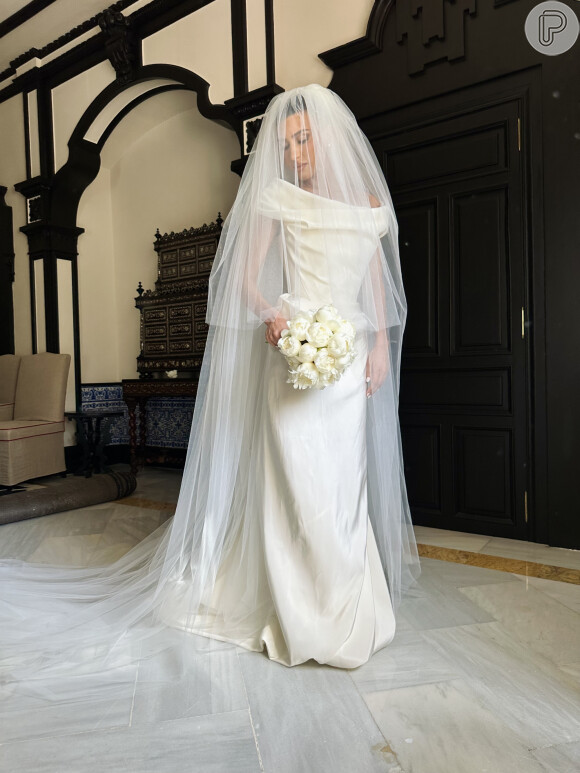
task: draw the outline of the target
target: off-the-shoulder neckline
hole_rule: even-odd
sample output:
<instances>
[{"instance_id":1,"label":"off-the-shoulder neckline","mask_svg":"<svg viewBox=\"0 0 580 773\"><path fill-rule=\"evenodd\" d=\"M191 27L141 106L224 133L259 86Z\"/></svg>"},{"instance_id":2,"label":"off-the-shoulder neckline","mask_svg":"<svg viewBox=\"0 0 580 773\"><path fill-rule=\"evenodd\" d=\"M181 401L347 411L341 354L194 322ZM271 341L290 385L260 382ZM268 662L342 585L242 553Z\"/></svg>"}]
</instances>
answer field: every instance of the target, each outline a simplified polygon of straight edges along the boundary
<instances>
[{"instance_id":1,"label":"off-the-shoulder neckline","mask_svg":"<svg viewBox=\"0 0 580 773\"><path fill-rule=\"evenodd\" d=\"M351 204L334 199L329 198L297 186L290 182L282 178L278 178L278 182L291 186L294 191L299 191L309 196L339 205L355 208L366 210L379 211L387 209L386 205L380 205L377 207L368 206L356 205Z\"/></svg>"}]
</instances>

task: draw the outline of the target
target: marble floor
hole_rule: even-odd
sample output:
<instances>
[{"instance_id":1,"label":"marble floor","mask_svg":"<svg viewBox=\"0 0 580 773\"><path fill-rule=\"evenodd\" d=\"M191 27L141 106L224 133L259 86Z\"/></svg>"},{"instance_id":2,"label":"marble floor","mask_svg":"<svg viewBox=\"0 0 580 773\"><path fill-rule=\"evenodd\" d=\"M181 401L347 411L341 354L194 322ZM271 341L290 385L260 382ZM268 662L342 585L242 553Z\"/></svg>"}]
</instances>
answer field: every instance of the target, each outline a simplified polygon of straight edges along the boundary
<instances>
[{"instance_id":1,"label":"marble floor","mask_svg":"<svg viewBox=\"0 0 580 773\"><path fill-rule=\"evenodd\" d=\"M223 643L193 657L188 672L177 677L170 662L152 661L148 666L118 675L108 698L63 706L31 700L14 705L6 694L0 707L0 770L18 770L27 773L248 773L484 773L576 773L580 767L580 552L497 538L416 527L423 571L419 584L402 603L395 640L363 666L349 672L310 663L290 669L269 661L266 656ZM137 491L127 499L0 527L0 556L88 565L113 560L170 516L179 489L180 473L149 468L139 476Z\"/></svg>"}]
</instances>

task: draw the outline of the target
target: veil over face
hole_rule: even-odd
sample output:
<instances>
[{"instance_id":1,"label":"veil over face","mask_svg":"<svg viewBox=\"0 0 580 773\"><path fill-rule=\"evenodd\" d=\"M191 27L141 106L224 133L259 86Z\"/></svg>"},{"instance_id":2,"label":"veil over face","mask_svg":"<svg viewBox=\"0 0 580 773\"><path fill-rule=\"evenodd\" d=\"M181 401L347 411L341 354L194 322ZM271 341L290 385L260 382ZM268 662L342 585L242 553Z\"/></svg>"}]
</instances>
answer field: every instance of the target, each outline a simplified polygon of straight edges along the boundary
<instances>
[{"instance_id":1,"label":"veil over face","mask_svg":"<svg viewBox=\"0 0 580 773\"><path fill-rule=\"evenodd\" d=\"M251 510L252 490L260 484L252 467L252 432L261 396L266 349L263 323L328 301L365 337L372 365L373 395L367 402L367 484L369 513L394 607L419 570L408 506L398 416L400 362L407 308L399 264L398 229L388 187L368 141L352 113L335 93L317 84L276 95L268 108L223 230L209 282L207 317L209 329L197 395L184 473L174 518L113 564L88 570L31 565L16 561L0 561L0 663L13 679L114 662L121 651L123 662L137 658L135 642L151 641L169 627L177 614L181 628L195 630L195 621L209 603L222 565L240 545L246 568L236 577L246 590L234 623L242 627L258 597L257 577L252 573L252 535L259 514ZM296 249L302 228L315 229L324 282L305 268ZM382 373L380 385L373 385L373 374ZM309 218L303 217L307 197ZM348 524L344 525L344 539L348 539Z\"/></svg>"}]
</instances>

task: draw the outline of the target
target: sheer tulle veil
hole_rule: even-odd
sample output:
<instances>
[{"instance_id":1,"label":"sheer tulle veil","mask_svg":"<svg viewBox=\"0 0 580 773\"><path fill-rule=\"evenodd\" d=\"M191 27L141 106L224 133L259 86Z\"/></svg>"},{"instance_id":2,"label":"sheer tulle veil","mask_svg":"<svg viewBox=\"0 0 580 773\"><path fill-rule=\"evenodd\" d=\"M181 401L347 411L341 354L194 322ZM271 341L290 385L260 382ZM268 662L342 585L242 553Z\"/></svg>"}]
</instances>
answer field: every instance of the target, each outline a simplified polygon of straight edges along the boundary
<instances>
[{"instance_id":1,"label":"sheer tulle veil","mask_svg":"<svg viewBox=\"0 0 580 773\"><path fill-rule=\"evenodd\" d=\"M201 646L195 632L203 628L205 642L211 641L212 622L224 617L224 611L212 608L212 593L220 578L220 567L241 544L244 558L243 601L219 625L249 635L258 594L251 552L260 548L253 535L262 515L252 509L253 492L261 483L252 460L252 430L261 395L261 379L266 351L264 322L309 306L299 265L289 261L288 233L281 227L281 202L293 211L292 234L304 226L296 191L313 196L322 209L331 203L338 219L342 205L358 215L363 233L370 217L380 219L371 260L361 270L356 305L345 295L345 278L336 270L331 291L333 305L354 324L358 335L367 337L369 351L374 351L371 375L387 374L367 403L367 447L369 512L394 607L419 570L406 492L398 414L401 349L407 311L399 258L397 223L387 185L373 151L351 112L337 95L317 84L279 94L269 105L241 181L237 197L226 220L210 278L207 317L209 328L180 493L174 517L113 564L88 568L57 567L3 559L0 564L0 673L5 684L57 677L63 691L63 674L74 676L136 661L172 639L186 649ZM289 116L298 139L310 150L310 158L292 159L286 140ZM346 541L349 537L349 523L335 523ZM341 263L335 247L326 259Z\"/></svg>"}]
</instances>

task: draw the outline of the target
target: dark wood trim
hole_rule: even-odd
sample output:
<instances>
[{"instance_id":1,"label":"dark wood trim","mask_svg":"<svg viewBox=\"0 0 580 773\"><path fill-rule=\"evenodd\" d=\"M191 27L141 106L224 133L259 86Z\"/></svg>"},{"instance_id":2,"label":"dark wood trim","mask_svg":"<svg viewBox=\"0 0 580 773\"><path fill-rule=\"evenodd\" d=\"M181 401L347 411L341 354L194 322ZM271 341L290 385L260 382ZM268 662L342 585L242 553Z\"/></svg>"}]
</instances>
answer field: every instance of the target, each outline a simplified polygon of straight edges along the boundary
<instances>
[{"instance_id":1,"label":"dark wood trim","mask_svg":"<svg viewBox=\"0 0 580 773\"><path fill-rule=\"evenodd\" d=\"M31 325L32 353L38 353L36 302L35 273L35 259L30 255L29 262L29 278L30 300L31 305L30 309Z\"/></svg>"},{"instance_id":2,"label":"dark wood trim","mask_svg":"<svg viewBox=\"0 0 580 773\"><path fill-rule=\"evenodd\" d=\"M0 38L1 38L13 31L32 18L37 14L55 2L55 0L32 0L0 23Z\"/></svg>"},{"instance_id":3,"label":"dark wood trim","mask_svg":"<svg viewBox=\"0 0 580 773\"><path fill-rule=\"evenodd\" d=\"M54 173L54 151L53 128L53 117L51 91L43 82L37 90L38 124L39 147L40 159L40 174L45 177L51 177Z\"/></svg>"},{"instance_id":4,"label":"dark wood trim","mask_svg":"<svg viewBox=\"0 0 580 773\"><path fill-rule=\"evenodd\" d=\"M394 0L376 0L370 14L365 36L319 54L319 58L329 67L333 70L374 54L379 53L383 50L383 34L388 15L394 5Z\"/></svg>"},{"instance_id":5,"label":"dark wood trim","mask_svg":"<svg viewBox=\"0 0 580 773\"><path fill-rule=\"evenodd\" d=\"M30 179L32 175L31 168L30 139L29 114L28 99L28 92L24 91L22 94L23 102L24 133L25 151L26 179Z\"/></svg>"},{"instance_id":6,"label":"dark wood trim","mask_svg":"<svg viewBox=\"0 0 580 773\"><path fill-rule=\"evenodd\" d=\"M150 4L136 11L129 17L141 38L147 37L188 15L215 1L213 0L169 0L154 0Z\"/></svg>"},{"instance_id":7,"label":"dark wood trim","mask_svg":"<svg viewBox=\"0 0 580 773\"><path fill-rule=\"evenodd\" d=\"M183 86L178 84L168 84L148 91L140 95L129 103L118 113L107 127L100 139L98 145L100 151L109 137L119 123L134 109L143 102L152 97L168 91L179 90L184 90Z\"/></svg>"},{"instance_id":8,"label":"dark wood trim","mask_svg":"<svg viewBox=\"0 0 580 773\"><path fill-rule=\"evenodd\" d=\"M274 85L276 80L275 71L275 36L274 15L273 0L265 0L265 37L266 59L266 71L267 85Z\"/></svg>"},{"instance_id":9,"label":"dark wood trim","mask_svg":"<svg viewBox=\"0 0 580 773\"><path fill-rule=\"evenodd\" d=\"M234 97L239 97L248 92L248 67L247 44L247 27L246 0L231 0L231 25L232 47L232 58Z\"/></svg>"},{"instance_id":10,"label":"dark wood trim","mask_svg":"<svg viewBox=\"0 0 580 773\"><path fill-rule=\"evenodd\" d=\"M136 70L136 76L131 85L159 78L175 80L175 84L168 84L169 87L191 90L197 94L197 106L199 111L204 117L228 125L235 130L237 124L232 118L230 111L222 105L214 105L209 98L209 83L190 70L175 65L153 64L140 67ZM95 119L102 111L106 105L127 88L127 84L120 84L114 81L98 95L89 106L79 121L73 132L69 141L69 148L81 141ZM142 97L130 103L134 106L158 91L158 89L153 89ZM117 124L116 116L112 123ZM108 127L106 131L110 133Z\"/></svg>"},{"instance_id":11,"label":"dark wood trim","mask_svg":"<svg viewBox=\"0 0 580 773\"><path fill-rule=\"evenodd\" d=\"M44 279L44 297L45 329L46 351L49 352L59 353L60 349L59 322L58 292L57 261L56 255L53 253L45 256L43 261Z\"/></svg>"},{"instance_id":12,"label":"dark wood trim","mask_svg":"<svg viewBox=\"0 0 580 773\"><path fill-rule=\"evenodd\" d=\"M79 292L78 269L78 256L74 255L71 260L72 290L73 322L73 343L75 374L75 398L76 410L80 410L82 405L82 391L81 387L82 383L81 360L80 329L80 315Z\"/></svg>"},{"instance_id":13,"label":"dark wood trim","mask_svg":"<svg viewBox=\"0 0 580 773\"><path fill-rule=\"evenodd\" d=\"M14 312L13 293L14 271L13 216L12 209L4 200L7 190L6 186L0 186L0 354L14 354Z\"/></svg>"}]
</instances>

